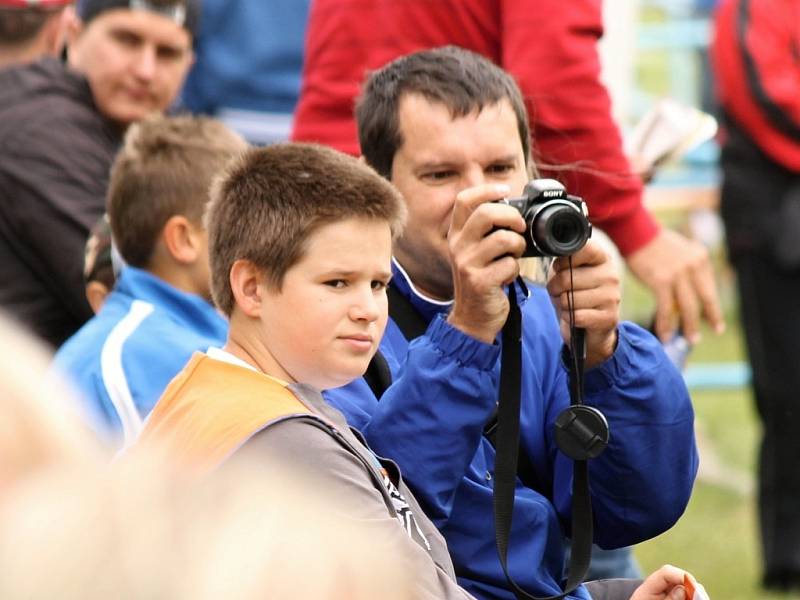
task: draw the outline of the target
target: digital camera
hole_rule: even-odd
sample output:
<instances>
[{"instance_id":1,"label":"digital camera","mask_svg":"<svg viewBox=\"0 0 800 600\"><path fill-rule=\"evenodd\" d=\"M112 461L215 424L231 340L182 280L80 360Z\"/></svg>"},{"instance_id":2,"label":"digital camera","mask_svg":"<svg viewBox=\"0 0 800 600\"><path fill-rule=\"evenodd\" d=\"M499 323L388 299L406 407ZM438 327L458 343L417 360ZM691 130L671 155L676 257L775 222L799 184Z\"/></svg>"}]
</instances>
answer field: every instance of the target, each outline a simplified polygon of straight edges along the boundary
<instances>
[{"instance_id":1,"label":"digital camera","mask_svg":"<svg viewBox=\"0 0 800 600\"><path fill-rule=\"evenodd\" d=\"M527 243L523 257L556 257L573 255L584 246L591 235L592 226L588 219L588 210L585 202L579 197L567 194L565 187L558 181L551 179L534 179L526 185L522 196L505 199L504 202L516 208L524 218L527 226L524 236Z\"/></svg>"}]
</instances>

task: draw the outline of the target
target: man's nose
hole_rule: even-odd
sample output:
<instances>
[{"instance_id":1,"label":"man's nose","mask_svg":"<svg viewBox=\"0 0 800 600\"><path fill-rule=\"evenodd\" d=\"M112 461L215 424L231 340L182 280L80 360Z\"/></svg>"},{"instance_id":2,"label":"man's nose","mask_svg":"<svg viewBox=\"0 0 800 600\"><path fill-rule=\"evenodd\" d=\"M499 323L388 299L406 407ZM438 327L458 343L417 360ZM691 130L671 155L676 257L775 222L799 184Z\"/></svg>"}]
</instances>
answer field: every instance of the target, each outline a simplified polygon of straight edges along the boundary
<instances>
[{"instance_id":1,"label":"man's nose","mask_svg":"<svg viewBox=\"0 0 800 600\"><path fill-rule=\"evenodd\" d=\"M134 67L134 73L140 80L149 81L154 78L157 64L156 49L147 45L143 45L140 49L135 58Z\"/></svg>"},{"instance_id":2,"label":"man's nose","mask_svg":"<svg viewBox=\"0 0 800 600\"><path fill-rule=\"evenodd\" d=\"M487 179L483 169L479 166L474 166L465 170L461 182L462 185L460 191L487 183Z\"/></svg>"}]
</instances>

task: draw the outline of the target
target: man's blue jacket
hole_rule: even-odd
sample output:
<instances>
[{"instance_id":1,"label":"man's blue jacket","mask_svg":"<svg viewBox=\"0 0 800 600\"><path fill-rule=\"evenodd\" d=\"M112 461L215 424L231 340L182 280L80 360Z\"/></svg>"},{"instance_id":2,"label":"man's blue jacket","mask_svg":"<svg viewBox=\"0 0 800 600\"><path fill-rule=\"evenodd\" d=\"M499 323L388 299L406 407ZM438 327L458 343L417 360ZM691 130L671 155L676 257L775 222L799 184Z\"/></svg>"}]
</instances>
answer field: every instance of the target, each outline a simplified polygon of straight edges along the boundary
<instances>
[{"instance_id":1,"label":"man's blue jacket","mask_svg":"<svg viewBox=\"0 0 800 600\"><path fill-rule=\"evenodd\" d=\"M127 443L138 434L142 423L168 384L196 351L204 352L211 346L222 346L226 340L228 324L210 303L200 296L182 291L144 270L126 266L100 311L69 339L57 352L54 366L76 384L86 403L86 411L100 433L112 438L124 438Z\"/></svg>"},{"instance_id":2,"label":"man's blue jacket","mask_svg":"<svg viewBox=\"0 0 800 600\"><path fill-rule=\"evenodd\" d=\"M495 450L482 433L496 406L501 345L481 343L449 325L445 318L451 304L430 301L414 291L402 270L395 263L393 284L429 322L427 332L409 345L395 322L390 320L380 348L390 366L394 382L378 402L364 379L325 393L328 401L345 414L350 424L360 429L375 452L397 462L420 504L446 538L461 585L478 598L512 598L497 556L492 506ZM693 429L693 411L685 384L654 336L631 323L619 325L619 341L613 357L585 374L585 402L602 410L610 424L611 438L607 450L589 466L595 525L595 542L605 548L627 546L660 534L674 524L687 505L698 465ZM564 567L563 537L570 532L572 461L558 451L554 439L554 420L570 402L566 370L561 359L562 341L555 312L545 289L532 286L530 296L520 304L523 316L521 442L534 467L537 483L531 489L517 482L508 560L511 575L532 595L551 595L560 593ZM590 599L582 586L568 598Z\"/></svg>"}]
</instances>

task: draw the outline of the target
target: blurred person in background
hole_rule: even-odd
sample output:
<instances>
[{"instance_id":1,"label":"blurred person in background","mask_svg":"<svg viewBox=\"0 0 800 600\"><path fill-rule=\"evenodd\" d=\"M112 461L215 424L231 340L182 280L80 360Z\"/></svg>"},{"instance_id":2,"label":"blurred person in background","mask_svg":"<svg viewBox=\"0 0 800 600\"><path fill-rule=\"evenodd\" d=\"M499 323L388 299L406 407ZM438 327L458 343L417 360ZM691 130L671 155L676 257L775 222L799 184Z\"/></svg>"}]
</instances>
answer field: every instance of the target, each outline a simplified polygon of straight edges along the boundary
<instances>
[{"instance_id":1,"label":"blurred person in background","mask_svg":"<svg viewBox=\"0 0 800 600\"><path fill-rule=\"evenodd\" d=\"M103 213L110 165L127 126L150 114L166 110L175 99L193 59L192 41L200 11L198 0L82 0L67 33L68 65L53 57L0 71L0 306L56 348L93 314L86 299L82 275L84 246L90 229Z\"/></svg>"},{"instance_id":2,"label":"blurred person in background","mask_svg":"<svg viewBox=\"0 0 800 600\"><path fill-rule=\"evenodd\" d=\"M111 455L86 428L69 393L68 385L47 371L50 358L47 348L4 315L0 315L0 355L11 359L0 361L0 564L3 568L0 595L4 600L140 600L188 600L290 598L345 600L410 600L414 574L398 568L388 549L384 553L362 524L337 517L329 511L316 482L302 479L282 466L260 460L257 466L241 456L201 482L170 467L160 448L154 446L110 464Z\"/></svg>"},{"instance_id":3,"label":"blurred person in background","mask_svg":"<svg viewBox=\"0 0 800 600\"><path fill-rule=\"evenodd\" d=\"M0 508L6 494L18 484L30 476L52 469L56 465L90 464L98 467L110 460L111 454L97 442L93 433L85 426L79 403L64 380L48 371L51 355L47 347L32 337L4 314L0 313L0 353L5 359L0 362Z\"/></svg>"},{"instance_id":4,"label":"blurred person in background","mask_svg":"<svg viewBox=\"0 0 800 600\"><path fill-rule=\"evenodd\" d=\"M310 0L204 0L201 27L196 40L195 51L197 59L187 79L181 98L184 106L194 113L208 114L220 119L252 143L265 144L288 139L292 116L299 95L306 27Z\"/></svg>"},{"instance_id":5,"label":"blurred person in background","mask_svg":"<svg viewBox=\"0 0 800 600\"><path fill-rule=\"evenodd\" d=\"M660 227L642 203L642 184L624 156L620 133L612 118L609 94L600 79L600 65L597 44L603 33L601 2L594 0L511 0L465 0L461 2L431 2L427 0L314 0L309 17L302 88L291 139L320 142L352 154L360 153L353 113L354 102L364 75L397 57L416 50L451 44L481 53L512 74L522 90L528 110L536 160L544 176L554 176L565 184L568 191L587 200L591 221L613 239L634 275L650 288L657 302L655 331L664 342L670 339L678 323L692 344L699 340L701 313L717 333L725 328L707 249L699 243Z\"/></svg>"},{"instance_id":6,"label":"blurred person in background","mask_svg":"<svg viewBox=\"0 0 800 600\"><path fill-rule=\"evenodd\" d=\"M721 165L722 169L721 212L725 227L729 258L737 273L741 320L751 365L756 405L763 427L758 468L758 504L763 566L763 585L775 591L800 591L800 471L800 372L797 361L800 350L800 61L800 2L753 2L746 0L721 0L717 9L712 54L723 125Z\"/></svg>"},{"instance_id":7,"label":"blurred person in background","mask_svg":"<svg viewBox=\"0 0 800 600\"><path fill-rule=\"evenodd\" d=\"M92 461L49 469L30 476L5 493L0 488L0 563L5 573L0 581L0 596L5 600L142 600L257 600L265 598L289 598L335 600L413 600L414 574L399 568L390 551L371 538L365 525L336 516L328 510L316 484L276 464L255 466L241 458L200 482L173 469L156 448L116 462L113 468L95 466Z\"/></svg>"},{"instance_id":8,"label":"blurred person in background","mask_svg":"<svg viewBox=\"0 0 800 600\"><path fill-rule=\"evenodd\" d=\"M106 299L101 310L57 350L54 366L77 383L91 411L111 437L129 444L139 432L142 423L172 378L182 369L193 353L223 344L227 334L227 322L211 304L207 232L202 221L211 182L229 160L247 148L245 140L218 121L207 117L175 117L153 116L132 125L112 166L107 205L113 240L125 264L113 290Z\"/></svg>"},{"instance_id":9,"label":"blurred person in background","mask_svg":"<svg viewBox=\"0 0 800 600\"><path fill-rule=\"evenodd\" d=\"M0 69L17 64L25 64L46 56L57 57L63 50L67 28L74 17L73 0L0 0Z\"/></svg>"},{"instance_id":10,"label":"blurred person in background","mask_svg":"<svg viewBox=\"0 0 800 600\"><path fill-rule=\"evenodd\" d=\"M104 214L93 227L87 240L84 255L84 277L86 298L95 314L100 310L106 298L113 288L116 280L117 274L115 263L112 256L113 252L111 234L111 229L107 214Z\"/></svg>"}]
</instances>

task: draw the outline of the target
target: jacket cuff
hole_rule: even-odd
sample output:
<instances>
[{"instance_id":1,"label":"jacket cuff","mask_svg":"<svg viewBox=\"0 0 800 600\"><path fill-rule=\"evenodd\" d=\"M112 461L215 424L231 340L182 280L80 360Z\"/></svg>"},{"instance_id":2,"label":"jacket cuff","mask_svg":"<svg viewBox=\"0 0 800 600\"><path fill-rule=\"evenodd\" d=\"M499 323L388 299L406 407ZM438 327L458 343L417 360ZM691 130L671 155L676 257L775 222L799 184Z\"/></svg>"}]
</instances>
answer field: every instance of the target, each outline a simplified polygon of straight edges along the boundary
<instances>
[{"instance_id":1,"label":"jacket cuff","mask_svg":"<svg viewBox=\"0 0 800 600\"><path fill-rule=\"evenodd\" d=\"M431 344L444 356L456 361L460 364L481 370L488 371L493 370L496 365L500 355L500 346L496 344L487 344L468 335L448 322L444 314L438 314L429 325L426 334Z\"/></svg>"},{"instance_id":2,"label":"jacket cuff","mask_svg":"<svg viewBox=\"0 0 800 600\"><path fill-rule=\"evenodd\" d=\"M635 349L628 329L633 324L621 323L618 327L617 345L612 356L600 364L585 372L584 377L585 391L587 395L605 391L625 381L636 368L634 364ZM569 373L570 351L565 345L562 355L562 362Z\"/></svg>"}]
</instances>

